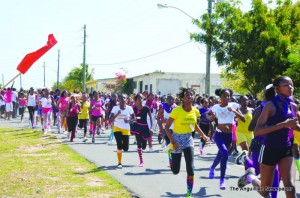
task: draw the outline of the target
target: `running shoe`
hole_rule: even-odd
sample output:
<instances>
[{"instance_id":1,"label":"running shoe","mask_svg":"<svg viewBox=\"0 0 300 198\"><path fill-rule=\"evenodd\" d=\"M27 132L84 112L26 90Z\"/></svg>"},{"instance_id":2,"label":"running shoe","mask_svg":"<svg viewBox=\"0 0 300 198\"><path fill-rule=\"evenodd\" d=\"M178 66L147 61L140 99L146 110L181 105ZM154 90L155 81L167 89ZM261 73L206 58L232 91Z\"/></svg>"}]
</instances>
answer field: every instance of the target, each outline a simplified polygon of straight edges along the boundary
<instances>
[{"instance_id":1,"label":"running shoe","mask_svg":"<svg viewBox=\"0 0 300 198\"><path fill-rule=\"evenodd\" d=\"M144 167L144 163L143 162L139 164L139 167Z\"/></svg>"},{"instance_id":2,"label":"running shoe","mask_svg":"<svg viewBox=\"0 0 300 198\"><path fill-rule=\"evenodd\" d=\"M154 149L153 148L149 148L149 152L154 152Z\"/></svg>"},{"instance_id":3,"label":"running shoe","mask_svg":"<svg viewBox=\"0 0 300 198\"><path fill-rule=\"evenodd\" d=\"M96 138L92 137L92 143L95 143L95 139Z\"/></svg>"},{"instance_id":4,"label":"running shoe","mask_svg":"<svg viewBox=\"0 0 300 198\"><path fill-rule=\"evenodd\" d=\"M245 174L241 176L238 180L238 186L239 188L243 188L245 186L250 183L247 178L249 174L250 175L255 175L255 169L251 167L252 168L248 168L245 173Z\"/></svg>"},{"instance_id":5,"label":"running shoe","mask_svg":"<svg viewBox=\"0 0 300 198\"><path fill-rule=\"evenodd\" d=\"M225 180L226 179L222 178L220 180L220 188L221 190L225 190L226 189Z\"/></svg>"},{"instance_id":6,"label":"running shoe","mask_svg":"<svg viewBox=\"0 0 300 198\"><path fill-rule=\"evenodd\" d=\"M122 169L122 164L118 164L117 167L117 168Z\"/></svg>"},{"instance_id":7,"label":"running shoe","mask_svg":"<svg viewBox=\"0 0 300 198\"><path fill-rule=\"evenodd\" d=\"M101 128L97 127L97 135L100 135L100 129Z\"/></svg>"},{"instance_id":8,"label":"running shoe","mask_svg":"<svg viewBox=\"0 0 300 198\"><path fill-rule=\"evenodd\" d=\"M241 165L243 164L245 160L243 159L248 155L248 151L244 150L236 157L235 162L236 164Z\"/></svg>"},{"instance_id":9,"label":"running shoe","mask_svg":"<svg viewBox=\"0 0 300 198\"><path fill-rule=\"evenodd\" d=\"M200 156L203 156L204 155L204 151L202 150L200 150Z\"/></svg>"},{"instance_id":10,"label":"running shoe","mask_svg":"<svg viewBox=\"0 0 300 198\"><path fill-rule=\"evenodd\" d=\"M83 138L83 142L85 142L89 139L86 137L85 137Z\"/></svg>"}]
</instances>

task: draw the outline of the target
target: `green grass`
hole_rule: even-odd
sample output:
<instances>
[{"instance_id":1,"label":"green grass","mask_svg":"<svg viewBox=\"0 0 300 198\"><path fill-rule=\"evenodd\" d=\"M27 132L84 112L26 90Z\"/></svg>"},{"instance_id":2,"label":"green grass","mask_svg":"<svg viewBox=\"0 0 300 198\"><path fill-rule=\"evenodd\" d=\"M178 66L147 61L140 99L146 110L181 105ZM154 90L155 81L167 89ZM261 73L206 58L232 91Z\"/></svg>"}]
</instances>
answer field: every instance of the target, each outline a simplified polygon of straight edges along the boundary
<instances>
[{"instance_id":1,"label":"green grass","mask_svg":"<svg viewBox=\"0 0 300 198\"><path fill-rule=\"evenodd\" d=\"M0 185L1 197L123 197L131 197L128 191L108 174L98 168L96 165L92 164L78 154L73 151L65 144L60 142L53 135L42 135L40 131L28 129L24 130L16 129L0 129Z\"/></svg>"}]
</instances>

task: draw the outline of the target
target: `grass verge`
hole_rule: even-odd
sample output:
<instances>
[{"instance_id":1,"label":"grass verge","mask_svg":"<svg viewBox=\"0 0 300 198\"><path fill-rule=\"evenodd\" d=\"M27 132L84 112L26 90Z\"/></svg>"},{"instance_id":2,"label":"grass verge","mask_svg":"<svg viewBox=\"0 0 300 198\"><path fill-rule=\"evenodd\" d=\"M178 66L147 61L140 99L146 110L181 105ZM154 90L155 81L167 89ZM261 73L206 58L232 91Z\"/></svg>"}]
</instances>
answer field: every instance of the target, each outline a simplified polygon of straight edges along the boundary
<instances>
[{"instance_id":1,"label":"grass verge","mask_svg":"<svg viewBox=\"0 0 300 198\"><path fill-rule=\"evenodd\" d=\"M40 131L29 129L2 129L0 131L0 188L2 197L30 197L34 196L43 197L123 197L131 197L129 192L120 184L109 175L103 171L99 169L96 165L92 164L73 151L65 144L60 142L52 135L42 135Z\"/></svg>"}]
</instances>

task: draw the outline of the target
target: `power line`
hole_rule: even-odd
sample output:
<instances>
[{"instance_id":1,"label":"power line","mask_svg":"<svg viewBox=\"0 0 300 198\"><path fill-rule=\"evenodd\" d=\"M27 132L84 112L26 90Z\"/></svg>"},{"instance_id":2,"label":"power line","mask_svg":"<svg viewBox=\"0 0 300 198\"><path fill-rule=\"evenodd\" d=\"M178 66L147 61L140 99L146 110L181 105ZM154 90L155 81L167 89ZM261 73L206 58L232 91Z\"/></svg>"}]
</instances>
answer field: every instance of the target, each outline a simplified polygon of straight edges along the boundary
<instances>
[{"instance_id":1,"label":"power line","mask_svg":"<svg viewBox=\"0 0 300 198\"><path fill-rule=\"evenodd\" d=\"M149 55L142 57L129 60L120 62L111 63L107 63L93 64L88 64L91 65L112 65L121 64L125 63L132 62L147 58L157 55L161 54L166 52L177 48L185 45L189 43L191 43L191 41L187 41L189 42L186 42L182 44L176 46L162 51Z\"/></svg>"}]
</instances>

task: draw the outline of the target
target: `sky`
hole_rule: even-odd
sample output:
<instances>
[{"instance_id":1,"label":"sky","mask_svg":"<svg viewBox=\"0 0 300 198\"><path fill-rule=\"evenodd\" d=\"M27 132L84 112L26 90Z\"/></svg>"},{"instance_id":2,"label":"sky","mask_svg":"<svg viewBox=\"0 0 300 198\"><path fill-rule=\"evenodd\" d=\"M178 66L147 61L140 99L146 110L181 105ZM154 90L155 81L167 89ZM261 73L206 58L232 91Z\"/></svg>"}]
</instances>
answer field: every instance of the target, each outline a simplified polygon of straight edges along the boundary
<instances>
[{"instance_id":1,"label":"sky","mask_svg":"<svg viewBox=\"0 0 300 198\"><path fill-rule=\"evenodd\" d=\"M79 66L83 61L83 26L86 25L86 62L94 71L94 79L114 78L116 72L122 72L124 67L128 77L131 77L160 70L166 72L205 73L206 51L205 45L191 41L189 37L189 32L195 32L199 30L188 16L173 8L158 8L157 3L165 4L179 8L194 18L198 18L207 11L207 0L72 0L2 0L0 8L1 15L0 19L1 29L0 65L1 71L0 82L5 84L11 79L18 74L17 67L25 55L36 50L45 45L49 34L53 34L58 42L55 46L37 61L32 66L22 77L22 87L26 89L30 87L44 87L44 62L46 77L45 84L50 88L57 79L58 61L58 50L60 50L60 60L59 79L61 82L71 69ZM219 73L220 69L212 57L211 66L211 73ZM243 0L243 9L250 8L250 0ZM19 90L21 83L19 77L15 82L15 87Z\"/></svg>"}]
</instances>

